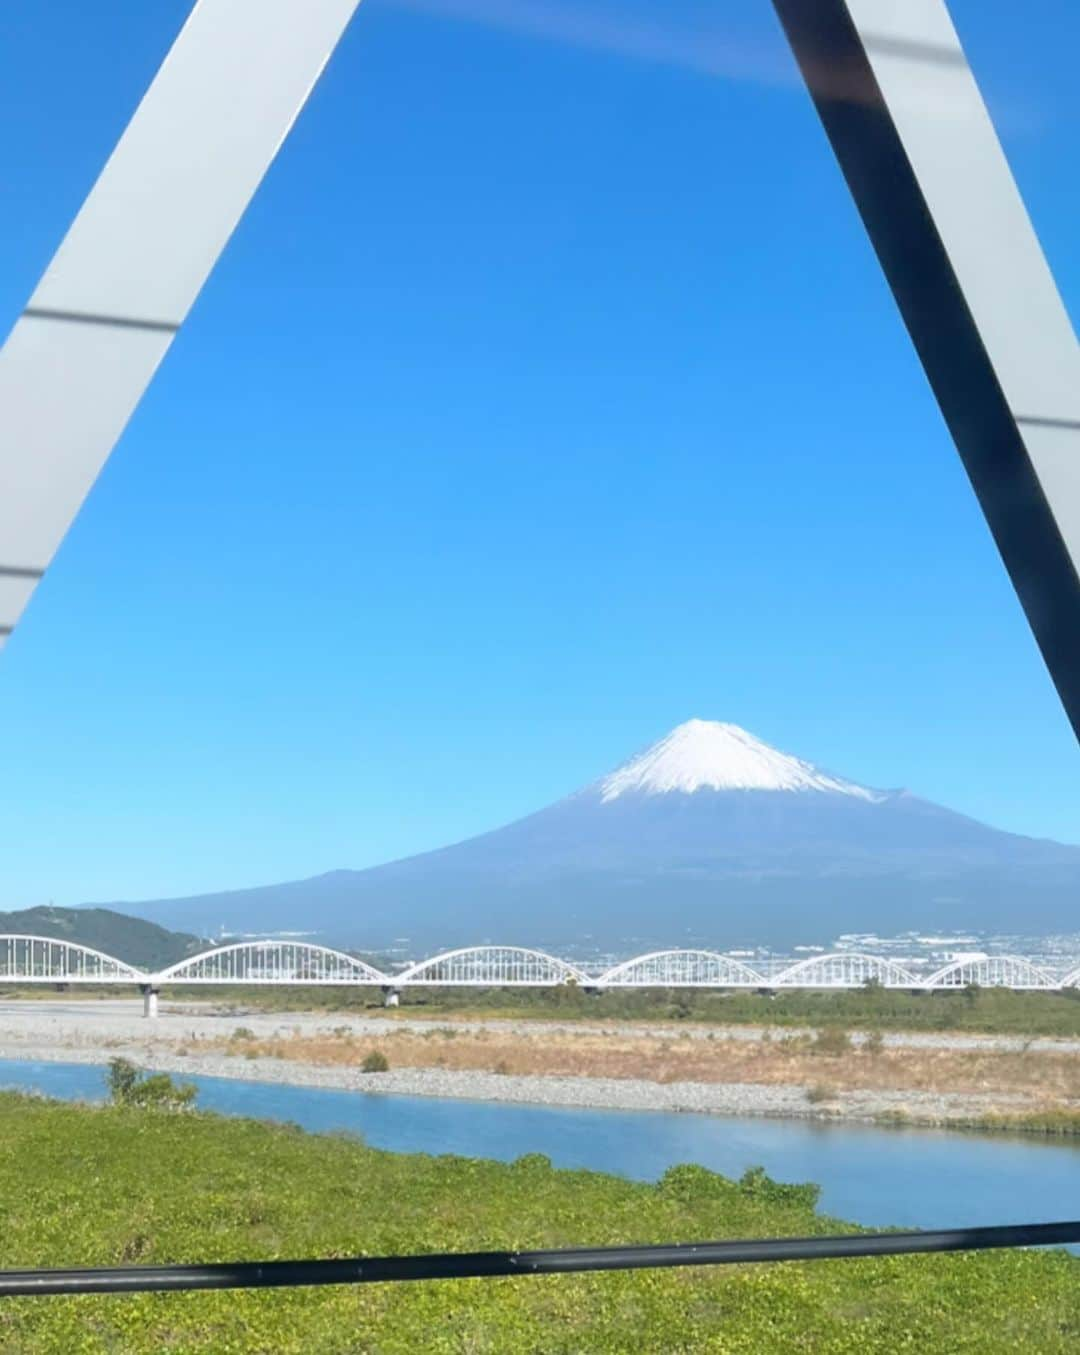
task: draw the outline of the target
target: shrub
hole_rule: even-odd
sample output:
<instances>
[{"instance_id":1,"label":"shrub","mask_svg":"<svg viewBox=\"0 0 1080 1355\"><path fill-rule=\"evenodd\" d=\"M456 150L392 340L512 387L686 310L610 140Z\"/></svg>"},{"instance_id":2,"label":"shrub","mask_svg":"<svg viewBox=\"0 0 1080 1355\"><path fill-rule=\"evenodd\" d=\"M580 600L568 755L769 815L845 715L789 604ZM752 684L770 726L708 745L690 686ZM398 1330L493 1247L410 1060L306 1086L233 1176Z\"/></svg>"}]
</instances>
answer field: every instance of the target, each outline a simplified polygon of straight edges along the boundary
<instances>
[{"instance_id":1,"label":"shrub","mask_svg":"<svg viewBox=\"0 0 1080 1355\"><path fill-rule=\"evenodd\" d=\"M390 1066L387 1058L383 1052L378 1050L373 1050L364 1057L361 1066L362 1073L379 1073L389 1071Z\"/></svg>"},{"instance_id":2,"label":"shrub","mask_svg":"<svg viewBox=\"0 0 1080 1355\"><path fill-rule=\"evenodd\" d=\"M149 1074L143 1073L126 1059L117 1058L110 1061L105 1079L113 1104L175 1110L193 1106L197 1094L197 1088L191 1083L177 1083L166 1073Z\"/></svg>"},{"instance_id":3,"label":"shrub","mask_svg":"<svg viewBox=\"0 0 1080 1355\"><path fill-rule=\"evenodd\" d=\"M875 1056L881 1054L884 1048L884 1037L880 1031L873 1031L866 1036L862 1043L862 1048L863 1052Z\"/></svg>"},{"instance_id":4,"label":"shrub","mask_svg":"<svg viewBox=\"0 0 1080 1355\"><path fill-rule=\"evenodd\" d=\"M255 1034L249 1027L237 1026L232 1033L231 1039L236 1040L255 1040Z\"/></svg>"},{"instance_id":5,"label":"shrub","mask_svg":"<svg viewBox=\"0 0 1080 1355\"><path fill-rule=\"evenodd\" d=\"M834 1088L826 1084L815 1084L806 1090L806 1098L812 1104L816 1105L835 1100L836 1092Z\"/></svg>"},{"instance_id":6,"label":"shrub","mask_svg":"<svg viewBox=\"0 0 1080 1355\"><path fill-rule=\"evenodd\" d=\"M839 1028L827 1028L817 1032L811 1046L812 1053L828 1056L841 1056L852 1051L852 1043L848 1032Z\"/></svg>"},{"instance_id":7,"label":"shrub","mask_svg":"<svg viewBox=\"0 0 1080 1355\"><path fill-rule=\"evenodd\" d=\"M820 1187L813 1183L783 1183L773 1180L761 1166L752 1166L745 1171L738 1184L742 1193L762 1200L770 1204L783 1204L794 1205L811 1210L816 1208L820 1193Z\"/></svg>"},{"instance_id":8,"label":"shrub","mask_svg":"<svg viewBox=\"0 0 1080 1355\"><path fill-rule=\"evenodd\" d=\"M139 1071L131 1062L118 1056L109 1062L106 1077L106 1083L111 1100L115 1103L125 1103L129 1101L133 1090L139 1078Z\"/></svg>"},{"instance_id":9,"label":"shrub","mask_svg":"<svg viewBox=\"0 0 1080 1355\"><path fill-rule=\"evenodd\" d=\"M549 1172L553 1169L550 1157L541 1153L535 1152L522 1155L513 1162L514 1169L521 1171Z\"/></svg>"},{"instance_id":10,"label":"shrub","mask_svg":"<svg viewBox=\"0 0 1080 1355\"><path fill-rule=\"evenodd\" d=\"M682 1201L730 1197L736 1188L734 1182L697 1164L678 1164L667 1169L660 1178L657 1188L662 1193Z\"/></svg>"},{"instance_id":11,"label":"shrub","mask_svg":"<svg viewBox=\"0 0 1080 1355\"><path fill-rule=\"evenodd\" d=\"M586 997L579 984L571 978L553 990L552 997L556 1007L562 1009L576 1009L585 1005Z\"/></svg>"},{"instance_id":12,"label":"shrub","mask_svg":"<svg viewBox=\"0 0 1080 1355\"><path fill-rule=\"evenodd\" d=\"M197 1088L192 1083L176 1083L167 1073L145 1074L136 1084L132 1092L131 1103L139 1106L169 1109L182 1109L190 1107L194 1104L197 1094Z\"/></svg>"}]
</instances>

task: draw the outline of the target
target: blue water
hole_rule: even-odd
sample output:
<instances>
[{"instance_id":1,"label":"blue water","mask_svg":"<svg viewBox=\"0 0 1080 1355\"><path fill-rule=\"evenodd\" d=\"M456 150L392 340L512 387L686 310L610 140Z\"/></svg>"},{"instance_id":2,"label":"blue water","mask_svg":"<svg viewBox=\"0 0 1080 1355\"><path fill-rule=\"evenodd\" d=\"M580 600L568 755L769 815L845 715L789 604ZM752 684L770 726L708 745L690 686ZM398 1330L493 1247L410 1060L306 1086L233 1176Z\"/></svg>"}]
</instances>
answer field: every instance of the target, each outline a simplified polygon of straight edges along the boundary
<instances>
[{"instance_id":1,"label":"blue water","mask_svg":"<svg viewBox=\"0 0 1080 1355\"><path fill-rule=\"evenodd\" d=\"M277 1084L193 1076L200 1107L231 1115L293 1122L312 1132L357 1131L372 1146L408 1153L453 1154L509 1161L531 1151L546 1154L557 1166L598 1170L646 1181L655 1180L672 1164L693 1162L736 1178L750 1165L761 1164L775 1180L818 1182L823 1212L869 1226L940 1227L1066 1220L1080 1215L1080 1148L1058 1142L945 1132L826 1125L814 1122L749 1120L702 1115L549 1108L293 1087ZM104 1096L103 1070L95 1066L0 1060L0 1087L36 1090L56 1098L98 1100Z\"/></svg>"}]
</instances>

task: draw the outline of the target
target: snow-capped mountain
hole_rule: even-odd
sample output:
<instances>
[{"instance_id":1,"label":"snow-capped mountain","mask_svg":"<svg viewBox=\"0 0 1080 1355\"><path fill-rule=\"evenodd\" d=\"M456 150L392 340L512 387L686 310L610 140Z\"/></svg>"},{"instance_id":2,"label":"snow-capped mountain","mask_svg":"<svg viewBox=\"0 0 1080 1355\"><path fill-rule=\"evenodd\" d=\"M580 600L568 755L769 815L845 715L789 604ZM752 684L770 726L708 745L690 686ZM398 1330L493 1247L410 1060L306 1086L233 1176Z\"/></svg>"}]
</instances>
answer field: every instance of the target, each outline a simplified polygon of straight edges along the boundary
<instances>
[{"instance_id":1,"label":"snow-capped mountain","mask_svg":"<svg viewBox=\"0 0 1080 1355\"><path fill-rule=\"evenodd\" d=\"M694 719L684 723L599 782L600 796L605 804L626 794L692 793L702 790L824 791L870 800L880 797L874 791L829 775L801 760L771 747L733 724Z\"/></svg>"},{"instance_id":2,"label":"snow-capped mountain","mask_svg":"<svg viewBox=\"0 0 1080 1355\"><path fill-rule=\"evenodd\" d=\"M485 940L567 947L583 944L612 949L697 943L723 947L763 944L779 947L826 941L844 931L889 933L914 928L1060 932L1080 929L1080 848L1002 832L904 791L872 790L773 748L735 725L692 719L593 784L528 817L453 846L361 871L337 871L308 880L186 899L114 907L194 931L221 924L238 933L306 929L331 942L377 948L407 936L417 950Z\"/></svg>"}]
</instances>

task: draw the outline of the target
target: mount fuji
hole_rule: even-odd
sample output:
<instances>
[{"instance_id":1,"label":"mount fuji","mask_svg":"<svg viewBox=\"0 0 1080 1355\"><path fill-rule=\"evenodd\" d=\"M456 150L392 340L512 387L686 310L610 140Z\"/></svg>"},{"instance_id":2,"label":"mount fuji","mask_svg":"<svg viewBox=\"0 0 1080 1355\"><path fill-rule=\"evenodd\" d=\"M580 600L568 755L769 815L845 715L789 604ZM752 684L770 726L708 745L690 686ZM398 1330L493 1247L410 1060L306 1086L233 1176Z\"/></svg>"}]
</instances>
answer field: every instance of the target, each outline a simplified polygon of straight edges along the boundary
<instances>
[{"instance_id":1,"label":"mount fuji","mask_svg":"<svg viewBox=\"0 0 1080 1355\"><path fill-rule=\"evenodd\" d=\"M546 947L616 949L702 944L720 947L823 943L848 930L889 934L911 929L1047 933L1080 929L1080 848L1003 832L906 792L870 789L771 747L735 725L691 719L602 779L526 818L452 846L360 871L341 870L298 882L154 903L110 905L172 927L198 930L212 920L240 933L303 929L329 943L377 949L405 936L416 950L493 940Z\"/></svg>"}]
</instances>

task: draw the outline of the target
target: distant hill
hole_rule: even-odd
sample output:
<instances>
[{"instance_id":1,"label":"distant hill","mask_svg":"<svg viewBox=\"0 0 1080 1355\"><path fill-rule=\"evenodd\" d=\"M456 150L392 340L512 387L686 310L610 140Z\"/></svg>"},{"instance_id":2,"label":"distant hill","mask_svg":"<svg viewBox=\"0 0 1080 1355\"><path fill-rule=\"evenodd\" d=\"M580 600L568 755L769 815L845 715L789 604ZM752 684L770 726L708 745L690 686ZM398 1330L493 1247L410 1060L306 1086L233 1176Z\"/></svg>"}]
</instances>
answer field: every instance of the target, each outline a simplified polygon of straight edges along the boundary
<instances>
[{"instance_id":1,"label":"distant hill","mask_svg":"<svg viewBox=\"0 0 1080 1355\"><path fill-rule=\"evenodd\" d=\"M407 939L413 952L488 941L548 947L638 951L682 945L734 946L825 944L844 932L963 931L1047 934L1080 930L1080 848L999 831L905 791L873 790L774 749L736 726L697 720L686 723L606 777L530 817L453 846L362 871L338 871L312 879L201 897L115 905L179 928L212 916L234 933L304 931L319 941L373 950Z\"/></svg>"},{"instance_id":2,"label":"distant hill","mask_svg":"<svg viewBox=\"0 0 1080 1355\"><path fill-rule=\"evenodd\" d=\"M76 909L42 906L13 912L0 912L0 934L35 935L80 943L138 967L155 972L207 947L211 944L191 934L171 931L157 924L104 908L82 908Z\"/></svg>"}]
</instances>

